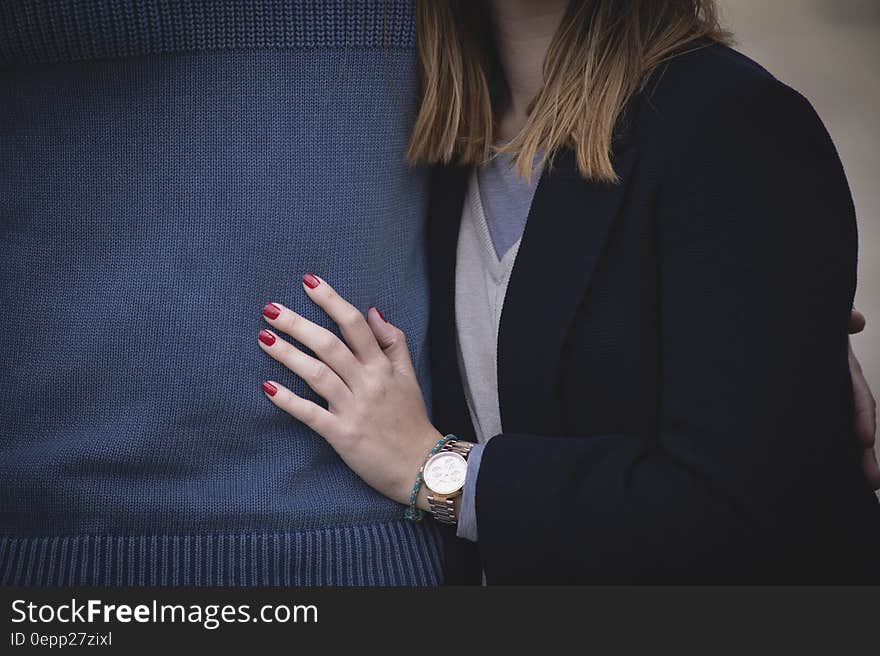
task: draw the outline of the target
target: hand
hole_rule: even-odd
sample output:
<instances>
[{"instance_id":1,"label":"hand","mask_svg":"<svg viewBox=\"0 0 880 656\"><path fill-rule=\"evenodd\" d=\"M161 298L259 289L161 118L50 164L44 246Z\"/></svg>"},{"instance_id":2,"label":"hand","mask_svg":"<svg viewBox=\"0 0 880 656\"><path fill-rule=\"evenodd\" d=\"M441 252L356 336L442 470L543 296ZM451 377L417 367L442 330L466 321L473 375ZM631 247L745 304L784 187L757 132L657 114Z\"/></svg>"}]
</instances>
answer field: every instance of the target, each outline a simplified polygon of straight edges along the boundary
<instances>
[{"instance_id":1,"label":"hand","mask_svg":"<svg viewBox=\"0 0 880 656\"><path fill-rule=\"evenodd\" d=\"M387 497L407 505L419 469L428 453L442 436L430 423L403 332L386 321L376 308L371 308L366 319L359 310L342 298L323 280L307 273L303 278L303 287L307 295L337 323L346 341L278 303L266 304L262 314L273 328L308 348L316 357L309 355L273 331L262 330L257 341L263 350L303 379L314 391L328 402L327 409L294 393L275 381L264 381L262 390L273 403L323 436L348 466L368 484ZM418 506L427 510L424 488Z\"/></svg>"},{"instance_id":2,"label":"hand","mask_svg":"<svg viewBox=\"0 0 880 656\"><path fill-rule=\"evenodd\" d=\"M874 448L876 427L876 403L862 371L861 367L854 353L850 341L849 350L849 362L853 388L855 405L855 424L858 443L862 451L862 467L866 477L874 490L880 489L880 469ZM865 317L859 312L853 309L850 321L850 334L856 334L864 330L866 323Z\"/></svg>"}]
</instances>

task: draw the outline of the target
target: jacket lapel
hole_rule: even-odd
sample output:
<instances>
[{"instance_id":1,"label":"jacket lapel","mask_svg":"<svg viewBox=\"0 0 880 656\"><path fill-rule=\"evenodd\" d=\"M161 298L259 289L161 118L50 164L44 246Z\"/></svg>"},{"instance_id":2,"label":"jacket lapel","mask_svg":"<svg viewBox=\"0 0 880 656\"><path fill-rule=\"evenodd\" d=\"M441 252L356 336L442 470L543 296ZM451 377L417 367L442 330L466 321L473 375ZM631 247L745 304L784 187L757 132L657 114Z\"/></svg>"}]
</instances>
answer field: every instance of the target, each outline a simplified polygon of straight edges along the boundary
<instances>
[{"instance_id":1,"label":"jacket lapel","mask_svg":"<svg viewBox=\"0 0 880 656\"><path fill-rule=\"evenodd\" d=\"M574 153L570 149L560 153L551 172L545 170L538 184L506 294L499 330L498 357L499 397L504 432L551 434L561 431L560 384L561 358L565 337L588 287L603 250L611 227L622 206L628 181L636 159L636 147L629 143L618 148L613 159L621 182L613 185L587 182L578 175Z\"/></svg>"},{"instance_id":2,"label":"jacket lapel","mask_svg":"<svg viewBox=\"0 0 880 656\"><path fill-rule=\"evenodd\" d=\"M622 139L613 159L621 182L614 185L585 182L578 174L573 151L560 152L552 171L545 169L539 181L505 298L498 338L498 379L502 424L505 431L551 434L560 430L559 384L563 343L576 311L583 298L602 253L612 225L621 208L629 179L638 155L634 143ZM457 356L455 317L455 264L461 214L471 168L467 167L437 167L431 171L428 219L428 250L431 302L429 332L433 386L433 412L440 430L472 439L474 431L465 400Z\"/></svg>"},{"instance_id":3,"label":"jacket lapel","mask_svg":"<svg viewBox=\"0 0 880 656\"><path fill-rule=\"evenodd\" d=\"M433 391L433 413L439 431L456 434L467 440L474 440L474 430L469 414L458 364L455 317L455 275L457 244L462 210L470 171L470 167L438 167L432 170L430 180L428 222L428 253L431 301L429 329Z\"/></svg>"}]
</instances>

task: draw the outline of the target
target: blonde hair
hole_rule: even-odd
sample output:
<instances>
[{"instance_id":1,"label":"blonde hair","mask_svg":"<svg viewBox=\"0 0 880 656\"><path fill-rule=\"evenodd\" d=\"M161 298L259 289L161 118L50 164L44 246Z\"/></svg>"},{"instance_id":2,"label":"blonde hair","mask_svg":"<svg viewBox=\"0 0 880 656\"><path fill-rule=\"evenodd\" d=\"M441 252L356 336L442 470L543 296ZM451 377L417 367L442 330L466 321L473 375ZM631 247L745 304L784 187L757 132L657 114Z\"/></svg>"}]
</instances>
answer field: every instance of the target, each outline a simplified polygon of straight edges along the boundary
<instances>
[{"instance_id":1,"label":"blonde hair","mask_svg":"<svg viewBox=\"0 0 880 656\"><path fill-rule=\"evenodd\" d=\"M518 174L528 178L539 151L541 166L563 148L573 148L580 174L588 180L611 182L618 180L611 161L612 134L624 108L631 97L643 88L655 68L683 47L702 38L725 42L729 35L720 27L715 0L571 0L543 63L544 85L530 104L527 121L521 132L500 150L511 154ZM476 0L417 0L417 30L420 83L420 104L406 154L410 162L477 165L493 155L497 113L505 104L507 91L494 46L490 19L483 2Z\"/></svg>"}]
</instances>

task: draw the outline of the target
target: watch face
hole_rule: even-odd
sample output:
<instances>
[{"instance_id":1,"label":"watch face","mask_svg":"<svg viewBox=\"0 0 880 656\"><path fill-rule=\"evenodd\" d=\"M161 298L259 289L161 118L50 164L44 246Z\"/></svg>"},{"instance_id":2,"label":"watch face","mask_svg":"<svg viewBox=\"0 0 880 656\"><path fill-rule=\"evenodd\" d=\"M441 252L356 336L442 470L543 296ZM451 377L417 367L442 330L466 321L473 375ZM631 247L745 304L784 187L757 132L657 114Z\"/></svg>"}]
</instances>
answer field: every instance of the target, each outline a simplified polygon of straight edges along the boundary
<instances>
[{"instance_id":1,"label":"watch face","mask_svg":"<svg viewBox=\"0 0 880 656\"><path fill-rule=\"evenodd\" d=\"M460 455L453 452L442 452L435 455L426 463L423 476L425 484L434 493L448 495L460 490L464 485L467 468L467 461Z\"/></svg>"}]
</instances>

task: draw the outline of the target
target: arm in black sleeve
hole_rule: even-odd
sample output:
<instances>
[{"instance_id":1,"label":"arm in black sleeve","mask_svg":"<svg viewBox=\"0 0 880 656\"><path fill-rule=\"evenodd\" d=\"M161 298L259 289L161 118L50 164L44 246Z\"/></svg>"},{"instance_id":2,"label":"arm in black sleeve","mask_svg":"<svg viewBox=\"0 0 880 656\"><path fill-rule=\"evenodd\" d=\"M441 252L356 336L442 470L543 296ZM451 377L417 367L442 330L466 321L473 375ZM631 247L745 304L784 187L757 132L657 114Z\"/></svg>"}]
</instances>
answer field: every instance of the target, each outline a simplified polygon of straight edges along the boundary
<instances>
[{"instance_id":1,"label":"arm in black sleeve","mask_svg":"<svg viewBox=\"0 0 880 656\"><path fill-rule=\"evenodd\" d=\"M491 440L484 453L477 484L477 509L481 554L489 582L541 582L782 580L795 575L817 554L836 509L830 499L849 472L848 436L852 413L846 353L846 327L855 287L856 233L852 201L839 158L821 121L803 97L776 82L766 83L749 98L740 98L663 143L664 175L656 217L661 264L661 413L658 435L543 436L504 434Z\"/></svg>"}]
</instances>

